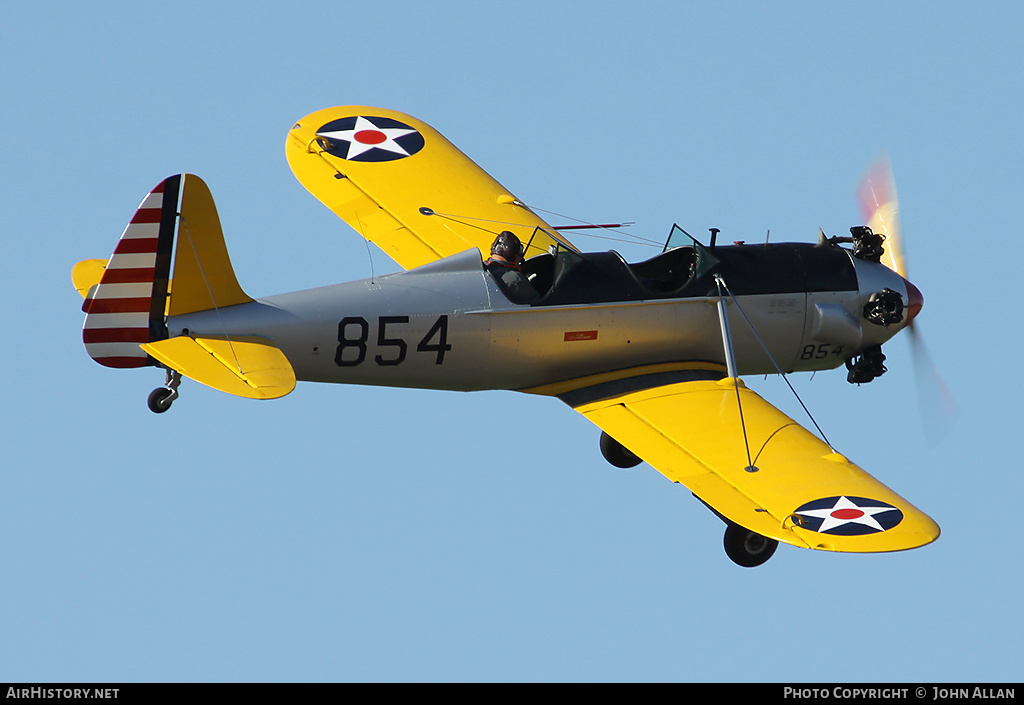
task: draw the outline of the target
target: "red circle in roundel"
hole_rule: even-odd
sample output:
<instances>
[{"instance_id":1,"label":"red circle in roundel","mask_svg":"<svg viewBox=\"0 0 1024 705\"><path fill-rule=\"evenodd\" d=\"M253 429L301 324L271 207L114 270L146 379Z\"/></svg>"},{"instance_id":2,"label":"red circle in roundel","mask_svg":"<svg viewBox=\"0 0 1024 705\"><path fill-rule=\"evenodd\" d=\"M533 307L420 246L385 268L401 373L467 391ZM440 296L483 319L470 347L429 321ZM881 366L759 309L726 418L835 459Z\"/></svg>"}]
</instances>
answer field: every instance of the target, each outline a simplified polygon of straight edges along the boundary
<instances>
[{"instance_id":1,"label":"red circle in roundel","mask_svg":"<svg viewBox=\"0 0 1024 705\"><path fill-rule=\"evenodd\" d=\"M865 513L858 509L848 508L834 510L830 515L834 518L842 520L853 520L862 517Z\"/></svg>"},{"instance_id":2,"label":"red circle in roundel","mask_svg":"<svg viewBox=\"0 0 1024 705\"><path fill-rule=\"evenodd\" d=\"M373 145L382 143L386 141L387 137L384 133L376 130L361 130L353 135L353 138L358 142L364 144Z\"/></svg>"},{"instance_id":3,"label":"red circle in roundel","mask_svg":"<svg viewBox=\"0 0 1024 705\"><path fill-rule=\"evenodd\" d=\"M341 159L362 162L387 162L412 156L424 148L425 142L423 135L409 125L395 119L378 116L355 115L336 119L322 125L316 134L319 145L325 152Z\"/></svg>"}]
</instances>

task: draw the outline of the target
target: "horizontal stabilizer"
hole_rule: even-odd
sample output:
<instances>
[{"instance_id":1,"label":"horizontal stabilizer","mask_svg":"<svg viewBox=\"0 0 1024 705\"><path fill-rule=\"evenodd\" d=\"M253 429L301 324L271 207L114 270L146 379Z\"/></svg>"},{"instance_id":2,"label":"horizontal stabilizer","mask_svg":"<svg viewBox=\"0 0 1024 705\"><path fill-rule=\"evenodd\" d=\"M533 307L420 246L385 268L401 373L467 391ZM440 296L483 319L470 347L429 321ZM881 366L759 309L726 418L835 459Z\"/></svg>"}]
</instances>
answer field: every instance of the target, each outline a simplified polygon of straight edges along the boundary
<instances>
[{"instance_id":1,"label":"horizontal stabilizer","mask_svg":"<svg viewBox=\"0 0 1024 705\"><path fill-rule=\"evenodd\" d=\"M72 278L73 284L83 299L89 298L89 293L91 289L99 284L109 261L105 259L87 259L79 262L73 267L72 274Z\"/></svg>"},{"instance_id":2,"label":"horizontal stabilizer","mask_svg":"<svg viewBox=\"0 0 1024 705\"><path fill-rule=\"evenodd\" d=\"M141 345L142 349L165 366L207 386L229 394L252 399L275 399L286 395L294 389L296 381L293 369L283 353L264 339L253 337L227 339L223 338L180 336Z\"/></svg>"}]
</instances>

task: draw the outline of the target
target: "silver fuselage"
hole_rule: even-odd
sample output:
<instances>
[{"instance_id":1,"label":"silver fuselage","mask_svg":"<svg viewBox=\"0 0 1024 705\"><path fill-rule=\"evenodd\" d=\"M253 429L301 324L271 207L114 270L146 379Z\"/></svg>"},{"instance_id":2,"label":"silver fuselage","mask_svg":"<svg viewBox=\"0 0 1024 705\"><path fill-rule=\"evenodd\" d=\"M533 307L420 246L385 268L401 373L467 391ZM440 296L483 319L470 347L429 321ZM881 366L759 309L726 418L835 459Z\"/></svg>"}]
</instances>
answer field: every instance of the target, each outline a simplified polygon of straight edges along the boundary
<instances>
[{"instance_id":1,"label":"silver fuselage","mask_svg":"<svg viewBox=\"0 0 1024 705\"><path fill-rule=\"evenodd\" d=\"M285 353L299 381L453 390L526 389L597 374L666 363L695 362L726 363L715 295L560 305L524 305L511 303L481 264L481 254L475 249L405 272L264 298L250 303L169 318L168 335L261 336ZM904 280L880 264L854 259L857 287L851 290L737 295L726 301L739 375L835 369L866 346L884 343L903 327L903 322L886 327L865 322L862 312L870 294L887 287L909 299Z\"/></svg>"}]
</instances>

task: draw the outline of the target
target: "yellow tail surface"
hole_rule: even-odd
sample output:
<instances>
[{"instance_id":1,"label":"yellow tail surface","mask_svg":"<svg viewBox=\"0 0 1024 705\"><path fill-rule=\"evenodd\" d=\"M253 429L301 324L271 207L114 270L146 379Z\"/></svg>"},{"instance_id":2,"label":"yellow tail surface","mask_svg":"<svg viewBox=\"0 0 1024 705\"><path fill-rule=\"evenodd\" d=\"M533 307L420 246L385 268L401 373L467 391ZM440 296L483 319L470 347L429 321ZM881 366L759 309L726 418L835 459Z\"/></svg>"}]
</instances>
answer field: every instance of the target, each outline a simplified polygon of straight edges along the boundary
<instances>
[{"instance_id":1,"label":"yellow tail surface","mask_svg":"<svg viewBox=\"0 0 1024 705\"><path fill-rule=\"evenodd\" d=\"M242 304L253 301L240 287L229 259L217 210L208 186L198 176L187 174L168 177L147 195L126 228L109 260L87 259L75 265L72 272L73 284L84 298L85 321L83 340L90 355L99 363L114 368L161 366L178 372L208 386L238 396L261 399L276 398L289 393L295 386L295 374L283 353L266 340L184 336L168 339L167 317Z\"/></svg>"}]
</instances>

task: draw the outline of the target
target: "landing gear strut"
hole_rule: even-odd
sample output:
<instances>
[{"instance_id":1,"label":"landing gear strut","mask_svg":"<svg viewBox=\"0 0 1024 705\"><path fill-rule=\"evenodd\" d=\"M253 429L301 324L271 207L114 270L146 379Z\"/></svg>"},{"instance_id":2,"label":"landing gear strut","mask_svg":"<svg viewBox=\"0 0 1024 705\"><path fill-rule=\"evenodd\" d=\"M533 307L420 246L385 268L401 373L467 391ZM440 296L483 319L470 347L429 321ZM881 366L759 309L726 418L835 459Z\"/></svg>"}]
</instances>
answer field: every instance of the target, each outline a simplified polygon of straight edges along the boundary
<instances>
[{"instance_id":1,"label":"landing gear strut","mask_svg":"<svg viewBox=\"0 0 1024 705\"><path fill-rule=\"evenodd\" d=\"M735 563L743 567L756 567L767 561L774 553L778 545L778 541L766 537L732 523L728 523L724 537L724 547L729 558Z\"/></svg>"},{"instance_id":2,"label":"landing gear strut","mask_svg":"<svg viewBox=\"0 0 1024 705\"><path fill-rule=\"evenodd\" d=\"M178 387L181 382L181 373L167 368L165 386L154 389L149 395L147 402L149 409L155 413L162 413L168 410L173 402L178 396Z\"/></svg>"}]
</instances>

